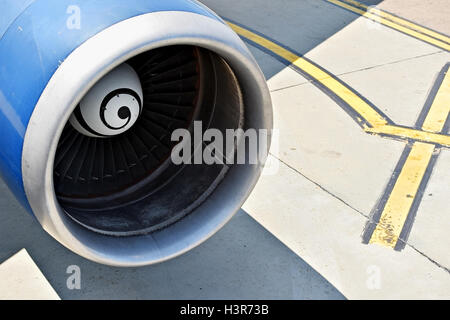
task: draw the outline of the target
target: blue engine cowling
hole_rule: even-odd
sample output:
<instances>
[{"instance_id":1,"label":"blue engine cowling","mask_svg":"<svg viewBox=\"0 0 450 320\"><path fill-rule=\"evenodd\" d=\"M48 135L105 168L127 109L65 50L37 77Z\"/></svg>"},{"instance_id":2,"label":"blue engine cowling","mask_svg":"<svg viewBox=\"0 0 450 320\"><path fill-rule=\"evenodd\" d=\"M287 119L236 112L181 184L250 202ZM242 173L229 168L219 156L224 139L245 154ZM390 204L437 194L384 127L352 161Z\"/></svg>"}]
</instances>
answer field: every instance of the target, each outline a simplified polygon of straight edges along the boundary
<instances>
[{"instance_id":1,"label":"blue engine cowling","mask_svg":"<svg viewBox=\"0 0 450 320\"><path fill-rule=\"evenodd\" d=\"M193 120L206 121L209 127L223 129L272 129L272 118L270 97L263 75L243 42L220 18L200 3L187 0L117 0L99 1L3 0L0 5L0 174L18 200L33 214L46 231L68 248L89 259L102 263L120 266L139 266L163 261L176 256L199 244L219 229L240 208L261 174L261 165L245 164L219 167L205 165L175 168L167 160L167 153L172 147L161 130L173 131L175 127L191 127ZM143 85L146 118L128 136L111 139L86 137L75 130L69 120L89 91L110 72L125 63L135 69ZM188 106L193 109L182 113Z\"/></svg>"}]
</instances>

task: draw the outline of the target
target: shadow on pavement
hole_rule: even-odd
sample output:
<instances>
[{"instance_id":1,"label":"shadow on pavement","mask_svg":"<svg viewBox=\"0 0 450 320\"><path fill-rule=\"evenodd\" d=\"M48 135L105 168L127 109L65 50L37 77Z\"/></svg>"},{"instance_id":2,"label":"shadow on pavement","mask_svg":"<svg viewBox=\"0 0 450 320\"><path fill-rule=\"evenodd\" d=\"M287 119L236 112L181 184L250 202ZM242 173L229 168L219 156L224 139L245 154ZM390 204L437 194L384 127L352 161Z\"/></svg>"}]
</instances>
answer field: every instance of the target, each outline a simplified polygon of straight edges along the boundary
<instances>
[{"instance_id":1,"label":"shadow on pavement","mask_svg":"<svg viewBox=\"0 0 450 320\"><path fill-rule=\"evenodd\" d=\"M26 249L62 299L345 299L342 295L325 279L300 258L292 252L243 211L239 212L230 223L209 240L193 250L177 258L161 264L140 268L116 268L97 264L78 256L65 248L43 231L39 225L19 204L0 179L0 262L4 261L22 248ZM67 277L66 270L69 265L78 265L81 270L81 290L69 290L66 285Z\"/></svg>"},{"instance_id":2,"label":"shadow on pavement","mask_svg":"<svg viewBox=\"0 0 450 320\"><path fill-rule=\"evenodd\" d=\"M200 0L206 5L224 18L229 19L259 32L291 48L302 56L350 24L360 16L328 2L323 0L249 0L245 1L239 0ZM287 66L259 50L249 46L268 80ZM367 0L362 2L368 5L375 5L382 2L382 0Z\"/></svg>"}]
</instances>

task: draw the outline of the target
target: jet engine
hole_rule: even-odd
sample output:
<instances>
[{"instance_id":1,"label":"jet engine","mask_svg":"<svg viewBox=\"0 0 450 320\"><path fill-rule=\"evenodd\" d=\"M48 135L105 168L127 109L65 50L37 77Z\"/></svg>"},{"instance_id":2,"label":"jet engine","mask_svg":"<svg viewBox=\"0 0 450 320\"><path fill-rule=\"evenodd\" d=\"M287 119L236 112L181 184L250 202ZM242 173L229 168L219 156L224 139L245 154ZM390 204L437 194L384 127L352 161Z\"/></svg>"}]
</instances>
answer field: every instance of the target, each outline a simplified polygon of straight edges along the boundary
<instances>
[{"instance_id":1,"label":"jet engine","mask_svg":"<svg viewBox=\"0 0 450 320\"><path fill-rule=\"evenodd\" d=\"M192 163L174 164L171 156L175 148L186 141L172 141L173 133L180 128L193 133L195 122L201 122L203 131L214 129L224 133L228 130L272 130L271 100L264 76L244 43L217 15L198 2L189 0L111 0L107 1L77 0L2 0L0 7L0 169L3 179L17 198L51 236L75 253L99 263L117 266L142 266L167 260L188 251L214 234L238 211L258 180L266 157L270 135L265 139L258 136L257 147L266 146L257 163ZM239 149L252 148L244 137L233 142L229 156L234 157Z\"/></svg>"}]
</instances>

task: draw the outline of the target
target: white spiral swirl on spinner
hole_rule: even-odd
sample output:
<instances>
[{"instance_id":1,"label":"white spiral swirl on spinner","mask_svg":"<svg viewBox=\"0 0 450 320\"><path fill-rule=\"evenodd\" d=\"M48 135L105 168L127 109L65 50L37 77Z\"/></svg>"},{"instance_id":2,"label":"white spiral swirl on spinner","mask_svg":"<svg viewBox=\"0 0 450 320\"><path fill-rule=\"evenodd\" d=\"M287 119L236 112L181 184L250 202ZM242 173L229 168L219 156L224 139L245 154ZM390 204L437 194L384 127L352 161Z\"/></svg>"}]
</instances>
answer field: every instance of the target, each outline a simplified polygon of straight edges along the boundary
<instances>
[{"instance_id":1,"label":"white spiral swirl on spinner","mask_svg":"<svg viewBox=\"0 0 450 320\"><path fill-rule=\"evenodd\" d=\"M122 64L106 75L92 87L74 111L69 121L75 129L86 136L95 137L108 137L117 135L125 132L133 126L142 111L143 99L142 87L138 76L134 69L127 64Z\"/></svg>"}]
</instances>

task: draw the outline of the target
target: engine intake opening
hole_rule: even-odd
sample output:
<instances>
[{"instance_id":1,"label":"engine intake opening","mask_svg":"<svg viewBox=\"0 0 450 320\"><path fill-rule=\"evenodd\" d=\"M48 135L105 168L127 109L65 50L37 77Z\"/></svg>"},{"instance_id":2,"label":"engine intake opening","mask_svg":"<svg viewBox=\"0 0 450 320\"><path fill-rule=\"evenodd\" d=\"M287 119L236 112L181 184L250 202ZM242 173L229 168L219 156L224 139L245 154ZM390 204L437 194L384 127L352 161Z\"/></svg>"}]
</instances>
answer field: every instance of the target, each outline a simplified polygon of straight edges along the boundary
<instances>
[{"instance_id":1,"label":"engine intake opening","mask_svg":"<svg viewBox=\"0 0 450 320\"><path fill-rule=\"evenodd\" d=\"M119 135L98 137L83 134L68 122L60 138L54 161L54 186L59 203L71 218L88 229L107 235L122 236L145 234L164 228L187 215L202 203L215 189L229 170L228 165L174 165L171 160L171 152L176 143L171 141L172 132L180 128L193 130L193 121L202 121L203 129L215 128L225 133L226 129L242 128L244 113L243 99L238 81L229 65L218 55L205 49L192 46L168 46L143 53L125 62L138 74L142 89L143 101L141 113L132 127ZM124 111L119 108L118 114L126 117Z\"/></svg>"}]
</instances>

